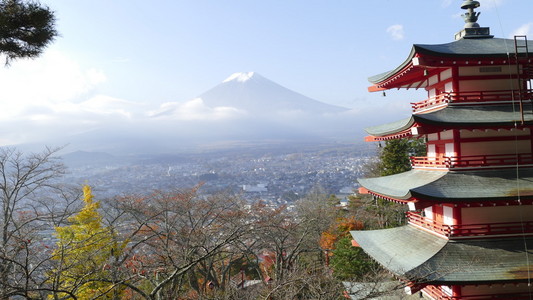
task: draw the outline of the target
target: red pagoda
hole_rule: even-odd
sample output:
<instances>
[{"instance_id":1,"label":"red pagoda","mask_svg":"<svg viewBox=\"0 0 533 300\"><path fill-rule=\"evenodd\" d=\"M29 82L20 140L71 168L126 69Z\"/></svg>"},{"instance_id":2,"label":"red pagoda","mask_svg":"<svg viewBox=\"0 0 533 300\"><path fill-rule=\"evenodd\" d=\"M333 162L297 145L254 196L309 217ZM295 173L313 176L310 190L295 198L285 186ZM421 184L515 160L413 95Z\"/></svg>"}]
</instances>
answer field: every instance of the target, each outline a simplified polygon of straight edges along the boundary
<instances>
[{"instance_id":1,"label":"red pagoda","mask_svg":"<svg viewBox=\"0 0 533 300\"><path fill-rule=\"evenodd\" d=\"M431 299L532 299L533 248L533 96L531 85L533 74L532 52L533 44L524 36L516 36L512 39L493 38L488 27L480 27L477 23L479 13L474 10L480 6L479 1L464 1L461 8L466 10L464 29L455 35L455 41L445 44L431 45L415 44L406 60L394 70L370 78L369 91L384 91L390 89L426 89L428 98L412 104L413 114L407 119L365 129L369 134L366 141L383 141L406 138L421 138L426 142L427 157L412 157L412 170L399 174L375 178L360 179L361 190L383 199L405 204L409 207L408 225L390 229L351 232L355 245L359 246L381 265L406 283L408 293L420 292L425 297Z\"/></svg>"}]
</instances>

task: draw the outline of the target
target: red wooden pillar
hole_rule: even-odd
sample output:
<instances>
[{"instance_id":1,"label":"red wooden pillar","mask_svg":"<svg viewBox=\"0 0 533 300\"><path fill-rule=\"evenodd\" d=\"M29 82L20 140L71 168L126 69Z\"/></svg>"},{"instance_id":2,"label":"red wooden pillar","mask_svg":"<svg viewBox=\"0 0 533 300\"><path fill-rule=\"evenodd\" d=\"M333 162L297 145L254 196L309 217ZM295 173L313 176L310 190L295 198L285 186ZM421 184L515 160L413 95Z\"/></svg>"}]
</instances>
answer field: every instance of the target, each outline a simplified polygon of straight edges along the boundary
<instances>
[{"instance_id":1,"label":"red wooden pillar","mask_svg":"<svg viewBox=\"0 0 533 300\"><path fill-rule=\"evenodd\" d=\"M461 207L457 206L454 206L453 209L453 225L461 225L462 223L462 213L461 215L462 210Z\"/></svg>"},{"instance_id":2,"label":"red wooden pillar","mask_svg":"<svg viewBox=\"0 0 533 300\"><path fill-rule=\"evenodd\" d=\"M453 134L454 152L456 157L460 157L461 156L460 137L460 130L456 129L453 129Z\"/></svg>"},{"instance_id":3,"label":"red wooden pillar","mask_svg":"<svg viewBox=\"0 0 533 300\"><path fill-rule=\"evenodd\" d=\"M453 286L452 287L452 299L461 299L462 294L461 291L462 287L460 286L455 285Z\"/></svg>"},{"instance_id":4,"label":"red wooden pillar","mask_svg":"<svg viewBox=\"0 0 533 300\"><path fill-rule=\"evenodd\" d=\"M456 94L460 93L459 86L459 71L458 67L452 67L452 72L453 84L452 82L453 92Z\"/></svg>"}]
</instances>

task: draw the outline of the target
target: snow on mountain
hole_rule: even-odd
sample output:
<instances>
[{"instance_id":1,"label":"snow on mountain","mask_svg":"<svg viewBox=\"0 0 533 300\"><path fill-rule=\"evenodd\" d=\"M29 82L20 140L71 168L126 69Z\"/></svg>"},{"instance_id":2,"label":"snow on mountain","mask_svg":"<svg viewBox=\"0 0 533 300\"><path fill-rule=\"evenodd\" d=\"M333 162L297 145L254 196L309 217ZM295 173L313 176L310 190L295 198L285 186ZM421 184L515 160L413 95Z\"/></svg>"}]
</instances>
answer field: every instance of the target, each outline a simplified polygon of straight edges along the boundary
<instances>
[{"instance_id":1,"label":"snow on mountain","mask_svg":"<svg viewBox=\"0 0 533 300\"><path fill-rule=\"evenodd\" d=\"M276 113L285 113L292 112L322 114L340 113L349 110L345 108L324 103L310 98L284 87L266 78L255 72L234 73L220 84L200 95L198 98L202 99L203 103L209 107L231 107L248 112L253 115L262 115Z\"/></svg>"},{"instance_id":2,"label":"snow on mountain","mask_svg":"<svg viewBox=\"0 0 533 300\"><path fill-rule=\"evenodd\" d=\"M231 75L226 79L222 83L231 81L236 80L239 82L244 82L248 80L254 76L254 72L248 72L242 73L244 72L239 72Z\"/></svg>"},{"instance_id":3,"label":"snow on mountain","mask_svg":"<svg viewBox=\"0 0 533 300\"><path fill-rule=\"evenodd\" d=\"M237 144L269 141L298 143L304 141L343 140L352 139L358 118L354 116L354 112L342 107L327 104L310 98L286 88L254 72L234 73L219 84L195 98L185 102L170 102L146 113L145 117L105 124L83 133L70 136L63 136L50 142L59 145L69 144L69 151L83 150L113 153L145 153L166 152L184 148L191 149L216 144Z\"/></svg>"}]
</instances>

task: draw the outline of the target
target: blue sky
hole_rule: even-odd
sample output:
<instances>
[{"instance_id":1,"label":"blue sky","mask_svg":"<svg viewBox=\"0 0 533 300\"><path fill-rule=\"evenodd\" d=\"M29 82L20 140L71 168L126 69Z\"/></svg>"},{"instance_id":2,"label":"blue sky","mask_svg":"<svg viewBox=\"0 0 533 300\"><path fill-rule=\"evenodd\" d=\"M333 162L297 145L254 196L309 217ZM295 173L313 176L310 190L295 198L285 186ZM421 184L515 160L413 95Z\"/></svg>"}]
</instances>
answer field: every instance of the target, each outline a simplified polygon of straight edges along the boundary
<instances>
[{"instance_id":1,"label":"blue sky","mask_svg":"<svg viewBox=\"0 0 533 300\"><path fill-rule=\"evenodd\" d=\"M14 61L11 67L0 69L0 80L4 83L0 93L4 108L0 113L0 144L23 142L67 129L74 133L106 122L135 119L167 102L186 102L221 82L233 73L254 71L290 89L320 101L366 112L373 108L399 109L399 114L408 112L410 102L422 100L424 94L399 91L394 91L386 98L367 92L367 77L392 69L405 59L414 43L430 44L451 42L455 33L463 27L461 1L443 0L387 0L377 1L335 0L326 1L308 0L196 0L192 1L172 0L41 0L56 12L59 36L40 58L30 61ZM492 33L498 37L509 37L515 34L529 34L533 39L533 2L529 0L481 0L479 25L491 27ZM370 114L361 113L359 117L364 118Z\"/></svg>"}]
</instances>

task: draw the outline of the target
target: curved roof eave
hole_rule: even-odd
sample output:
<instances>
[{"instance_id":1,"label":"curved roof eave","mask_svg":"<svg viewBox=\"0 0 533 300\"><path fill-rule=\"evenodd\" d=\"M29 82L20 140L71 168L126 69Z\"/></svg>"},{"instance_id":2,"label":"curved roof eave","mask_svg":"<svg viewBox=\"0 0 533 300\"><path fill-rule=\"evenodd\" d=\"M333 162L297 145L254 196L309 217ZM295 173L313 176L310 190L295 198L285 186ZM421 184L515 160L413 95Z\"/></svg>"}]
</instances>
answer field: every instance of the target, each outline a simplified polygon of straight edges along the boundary
<instances>
[{"instance_id":1,"label":"curved roof eave","mask_svg":"<svg viewBox=\"0 0 533 300\"><path fill-rule=\"evenodd\" d=\"M369 135L376 137L382 137L399 133L408 130L416 124L422 126L436 126L445 128L466 127L486 127L503 126L505 127L512 126L523 117L525 123L529 124L533 123L533 106L529 104L524 104L522 117L518 104L513 105L510 104L506 105L493 105L483 106L479 105L461 106L448 106L442 109L432 112L421 114L414 114L407 118L385 124L364 128Z\"/></svg>"},{"instance_id":2,"label":"curved roof eave","mask_svg":"<svg viewBox=\"0 0 533 300\"><path fill-rule=\"evenodd\" d=\"M504 201L515 199L519 196L526 198L533 198L533 168L521 168L518 172L514 169L489 169L485 170L445 171L439 172L428 170L415 169L398 174L374 178L357 179L362 187L374 193L399 200L406 200L412 197L431 201L452 203L457 202Z\"/></svg>"},{"instance_id":3,"label":"curved roof eave","mask_svg":"<svg viewBox=\"0 0 533 300\"><path fill-rule=\"evenodd\" d=\"M350 231L352 236L365 252L384 267L398 276L405 276L406 273L421 265L435 255L441 249L446 245L447 240L440 238L409 225L405 226L388 229L361 231Z\"/></svg>"},{"instance_id":4,"label":"curved roof eave","mask_svg":"<svg viewBox=\"0 0 533 300\"><path fill-rule=\"evenodd\" d=\"M416 52L415 51L415 47L412 47L409 55L405 61L400 65L394 69L390 71L375 75L368 78L369 83L377 84L391 77L403 69L411 63L412 63L412 59L414 56Z\"/></svg>"},{"instance_id":5,"label":"curved roof eave","mask_svg":"<svg viewBox=\"0 0 533 300\"><path fill-rule=\"evenodd\" d=\"M411 198L411 190L428 184L440 178L446 174L446 172L439 172L413 169L409 171L398 174L373 178L366 178L358 179L359 184L368 190L387 197L402 200L406 200Z\"/></svg>"},{"instance_id":6,"label":"curved roof eave","mask_svg":"<svg viewBox=\"0 0 533 300\"><path fill-rule=\"evenodd\" d=\"M514 282L528 279L526 252L523 238L461 240L450 241L409 225L400 227L388 229L350 232L352 236L356 241L369 255L383 266L398 276L414 281L446 283L501 282ZM533 237L527 237L525 242L532 243ZM533 256L533 250L528 248L527 253Z\"/></svg>"},{"instance_id":7,"label":"curved roof eave","mask_svg":"<svg viewBox=\"0 0 533 300\"><path fill-rule=\"evenodd\" d=\"M462 39L448 43L442 44L415 44L413 47L417 53L434 56L457 57L507 57L510 53L514 53L514 39L491 38L487 37L488 38L466 39ZM533 49L533 41L528 41L528 45L529 49ZM517 50L521 53L525 53L525 49L521 47Z\"/></svg>"},{"instance_id":8,"label":"curved roof eave","mask_svg":"<svg viewBox=\"0 0 533 300\"><path fill-rule=\"evenodd\" d=\"M521 115L519 105L510 103L506 105L489 105L483 106L479 105L463 106L449 106L437 111L424 114L416 114L412 116L415 122L422 124L446 126L512 126L521 119ZM522 113L525 122L533 122L533 117L532 106L524 103Z\"/></svg>"},{"instance_id":9,"label":"curved roof eave","mask_svg":"<svg viewBox=\"0 0 533 300\"><path fill-rule=\"evenodd\" d=\"M411 115L411 117L403 119L397 121L384 124L370 127L364 129L367 133L373 136L384 136L400 132L408 129L414 125L414 119Z\"/></svg>"},{"instance_id":10,"label":"curved roof eave","mask_svg":"<svg viewBox=\"0 0 533 300\"><path fill-rule=\"evenodd\" d=\"M446 175L426 185L416 187L410 190L413 196L425 199L432 200L453 202L458 201L487 201L515 199L520 196L523 197L529 197L533 196L533 168L522 168L518 170L513 169L465 171L451 171L446 173Z\"/></svg>"},{"instance_id":11,"label":"curved roof eave","mask_svg":"<svg viewBox=\"0 0 533 300\"><path fill-rule=\"evenodd\" d=\"M507 57L509 53L514 52L514 40L510 39L493 38L487 37L488 38L468 39L462 39L448 43L431 45L429 44L414 44L406 60L393 70L372 76L368 78L369 82L376 85L392 77L402 70L407 66L412 63L412 59L418 54L440 57L456 57L460 58L469 57L481 57L485 58L496 57ZM533 41L528 41L528 48L533 50ZM522 48L518 48L520 54L526 51ZM377 88L372 91L379 90Z\"/></svg>"}]
</instances>

